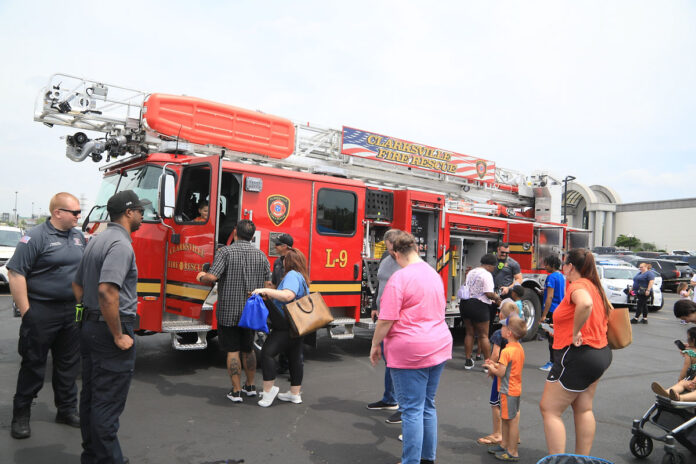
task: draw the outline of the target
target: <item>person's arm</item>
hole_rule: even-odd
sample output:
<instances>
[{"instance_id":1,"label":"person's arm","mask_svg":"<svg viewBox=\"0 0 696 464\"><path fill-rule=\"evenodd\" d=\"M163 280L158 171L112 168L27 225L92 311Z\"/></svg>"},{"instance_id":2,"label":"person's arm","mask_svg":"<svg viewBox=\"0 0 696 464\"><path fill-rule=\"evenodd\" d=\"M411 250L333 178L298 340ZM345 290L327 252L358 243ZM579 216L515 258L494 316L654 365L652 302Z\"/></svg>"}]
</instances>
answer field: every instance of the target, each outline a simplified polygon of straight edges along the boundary
<instances>
[{"instance_id":1,"label":"person's arm","mask_svg":"<svg viewBox=\"0 0 696 464\"><path fill-rule=\"evenodd\" d=\"M546 299L544 303L544 307L542 315L540 321L545 321L551 306L554 294L555 289L552 287L547 287L547 295Z\"/></svg>"},{"instance_id":2,"label":"person's arm","mask_svg":"<svg viewBox=\"0 0 696 464\"><path fill-rule=\"evenodd\" d=\"M492 374L500 378L504 376L506 369L506 365L499 362L495 362L490 359L484 360L484 366L488 368L490 374Z\"/></svg>"},{"instance_id":3,"label":"person's arm","mask_svg":"<svg viewBox=\"0 0 696 464\"><path fill-rule=\"evenodd\" d=\"M571 296L571 300L575 306L573 326L573 342L575 346L580 346L582 343L582 337L580 331L588 319L591 314L593 305L592 299L589 293L583 289L576 289Z\"/></svg>"},{"instance_id":4,"label":"person's arm","mask_svg":"<svg viewBox=\"0 0 696 464\"><path fill-rule=\"evenodd\" d=\"M498 362L500 354L500 345L497 344L493 344L490 358L492 362Z\"/></svg>"},{"instance_id":5,"label":"person's arm","mask_svg":"<svg viewBox=\"0 0 696 464\"><path fill-rule=\"evenodd\" d=\"M645 293L647 297L648 294L649 295L652 290L653 284L654 286L655 276L653 272L652 277L652 278L653 279L649 280L647 288Z\"/></svg>"},{"instance_id":6,"label":"person's arm","mask_svg":"<svg viewBox=\"0 0 696 464\"><path fill-rule=\"evenodd\" d=\"M82 303L84 292L84 291L83 287L75 282L72 282L72 288L77 304Z\"/></svg>"},{"instance_id":7,"label":"person's arm","mask_svg":"<svg viewBox=\"0 0 696 464\"><path fill-rule=\"evenodd\" d=\"M8 273L10 292L19 310L22 318L29 308L28 294L26 280L25 276L8 269Z\"/></svg>"},{"instance_id":8,"label":"person's arm","mask_svg":"<svg viewBox=\"0 0 696 464\"><path fill-rule=\"evenodd\" d=\"M395 321L393 320L385 320L381 319L377 321L375 329L373 336L371 348L370 353L370 359L373 366L376 366L380 360L382 356L381 348L380 344L384 339L391 328Z\"/></svg>"},{"instance_id":9,"label":"person's arm","mask_svg":"<svg viewBox=\"0 0 696 464\"><path fill-rule=\"evenodd\" d=\"M197 274L196 279L199 282L203 284L212 286L218 279L218 277L212 274L202 271Z\"/></svg>"},{"instance_id":10,"label":"person's arm","mask_svg":"<svg viewBox=\"0 0 696 464\"><path fill-rule=\"evenodd\" d=\"M258 294L262 296L277 300L284 303L290 302L295 299L296 293L289 289L284 289L280 290L271 288L258 288L253 290L252 294Z\"/></svg>"},{"instance_id":11,"label":"person's arm","mask_svg":"<svg viewBox=\"0 0 696 464\"><path fill-rule=\"evenodd\" d=\"M689 355L684 353L681 354L684 358L684 362L679 374L678 381L680 381L686 377L687 370L688 370L691 364L691 359Z\"/></svg>"},{"instance_id":12,"label":"person's arm","mask_svg":"<svg viewBox=\"0 0 696 464\"><path fill-rule=\"evenodd\" d=\"M131 348L134 341L129 335L123 333L119 313L119 289L117 285L107 282L101 282L98 287L98 297L100 310L105 321L111 333L115 344L122 350L126 350Z\"/></svg>"}]
</instances>

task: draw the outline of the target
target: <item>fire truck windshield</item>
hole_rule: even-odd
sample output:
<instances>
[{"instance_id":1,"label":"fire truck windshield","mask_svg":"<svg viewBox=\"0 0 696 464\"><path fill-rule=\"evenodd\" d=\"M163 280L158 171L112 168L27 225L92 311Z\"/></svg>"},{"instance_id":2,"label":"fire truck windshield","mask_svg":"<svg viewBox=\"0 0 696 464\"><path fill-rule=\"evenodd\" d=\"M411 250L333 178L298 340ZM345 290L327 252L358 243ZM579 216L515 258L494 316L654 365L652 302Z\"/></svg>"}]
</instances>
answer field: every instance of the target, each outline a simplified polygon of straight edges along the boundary
<instances>
[{"instance_id":1,"label":"fire truck windshield","mask_svg":"<svg viewBox=\"0 0 696 464\"><path fill-rule=\"evenodd\" d=\"M154 206L157 202L158 181L163 169L157 166L144 165L107 176L104 178L95 203L97 205L90 215L89 222L100 222L109 220L108 214L106 210L106 205L109 198L115 193L125 190L132 190L142 199L149 199L153 204L145 208L144 221L159 221L156 217Z\"/></svg>"}]
</instances>

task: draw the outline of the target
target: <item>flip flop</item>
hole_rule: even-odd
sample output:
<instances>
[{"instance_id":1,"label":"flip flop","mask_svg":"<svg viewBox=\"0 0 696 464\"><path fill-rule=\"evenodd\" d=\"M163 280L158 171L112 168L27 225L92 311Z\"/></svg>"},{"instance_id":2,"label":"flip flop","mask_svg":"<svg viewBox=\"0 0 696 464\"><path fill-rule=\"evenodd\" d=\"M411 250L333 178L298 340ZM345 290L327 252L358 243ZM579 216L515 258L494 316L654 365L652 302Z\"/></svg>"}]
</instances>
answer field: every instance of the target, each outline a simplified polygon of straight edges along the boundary
<instances>
[{"instance_id":1,"label":"flip flop","mask_svg":"<svg viewBox=\"0 0 696 464\"><path fill-rule=\"evenodd\" d=\"M669 394L667 390L666 390L660 385L656 382L651 383L651 388L654 393L660 396L667 398L669 398Z\"/></svg>"},{"instance_id":2,"label":"flip flop","mask_svg":"<svg viewBox=\"0 0 696 464\"><path fill-rule=\"evenodd\" d=\"M500 444L502 440L497 440L492 436L494 435L487 435L489 436L482 437L478 439L477 438L477 443L481 445L493 445Z\"/></svg>"}]
</instances>

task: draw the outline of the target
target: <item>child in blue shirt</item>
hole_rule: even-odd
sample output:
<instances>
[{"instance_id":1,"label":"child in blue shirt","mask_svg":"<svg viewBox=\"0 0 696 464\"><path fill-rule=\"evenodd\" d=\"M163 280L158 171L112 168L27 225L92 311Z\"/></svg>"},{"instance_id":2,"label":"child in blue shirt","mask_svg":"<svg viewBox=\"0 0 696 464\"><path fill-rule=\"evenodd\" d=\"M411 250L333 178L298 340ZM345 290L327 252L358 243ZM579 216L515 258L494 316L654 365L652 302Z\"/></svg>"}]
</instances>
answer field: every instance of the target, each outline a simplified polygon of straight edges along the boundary
<instances>
[{"instance_id":1,"label":"child in blue shirt","mask_svg":"<svg viewBox=\"0 0 696 464\"><path fill-rule=\"evenodd\" d=\"M561 261L557 256L551 255L544 258L544 264L546 269L549 274L546 279L544 288L543 301L543 308L541 321L551 325L553 322L553 314L555 309L563 299L565 294L565 279L563 275L559 270L561 266ZM552 350L553 338L553 330L547 330L550 357L548 362L539 368L543 371L549 371L553 364Z\"/></svg>"}]
</instances>

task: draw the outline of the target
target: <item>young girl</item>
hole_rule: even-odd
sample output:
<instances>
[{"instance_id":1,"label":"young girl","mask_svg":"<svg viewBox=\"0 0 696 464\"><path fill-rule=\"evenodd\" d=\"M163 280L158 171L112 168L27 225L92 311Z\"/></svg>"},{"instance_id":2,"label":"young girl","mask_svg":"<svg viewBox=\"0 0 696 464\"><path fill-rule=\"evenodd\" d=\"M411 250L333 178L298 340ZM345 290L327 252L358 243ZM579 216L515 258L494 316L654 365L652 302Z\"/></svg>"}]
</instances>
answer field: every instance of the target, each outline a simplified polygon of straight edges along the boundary
<instances>
[{"instance_id":1,"label":"young girl","mask_svg":"<svg viewBox=\"0 0 696 464\"><path fill-rule=\"evenodd\" d=\"M688 283L684 282L683 282L681 283L680 283L677 289L677 292L681 298L689 298L689 287Z\"/></svg>"},{"instance_id":2,"label":"young girl","mask_svg":"<svg viewBox=\"0 0 696 464\"><path fill-rule=\"evenodd\" d=\"M666 390L656 382L652 382L652 391L661 396L668 397L675 401L696 401L696 327L692 327L687 330L687 342L686 349L682 350L682 354L684 358L684 363L679 375L679 382Z\"/></svg>"}]
</instances>

